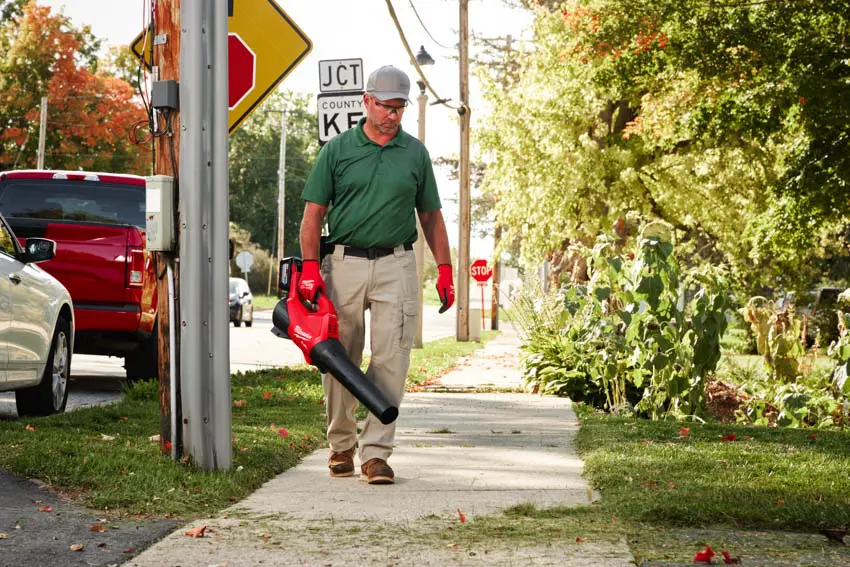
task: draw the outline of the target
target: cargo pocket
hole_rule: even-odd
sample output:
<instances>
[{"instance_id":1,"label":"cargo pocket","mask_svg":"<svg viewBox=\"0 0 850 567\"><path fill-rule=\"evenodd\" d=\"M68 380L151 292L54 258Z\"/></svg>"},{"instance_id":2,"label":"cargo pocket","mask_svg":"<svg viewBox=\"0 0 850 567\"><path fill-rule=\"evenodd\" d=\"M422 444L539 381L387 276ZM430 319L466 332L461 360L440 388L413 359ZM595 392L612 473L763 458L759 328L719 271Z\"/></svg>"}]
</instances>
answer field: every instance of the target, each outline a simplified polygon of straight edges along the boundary
<instances>
[{"instance_id":1,"label":"cargo pocket","mask_svg":"<svg viewBox=\"0 0 850 567\"><path fill-rule=\"evenodd\" d=\"M399 344L400 349L405 352L410 352L417 331L418 315L418 301L406 301L402 303L401 330Z\"/></svg>"}]
</instances>

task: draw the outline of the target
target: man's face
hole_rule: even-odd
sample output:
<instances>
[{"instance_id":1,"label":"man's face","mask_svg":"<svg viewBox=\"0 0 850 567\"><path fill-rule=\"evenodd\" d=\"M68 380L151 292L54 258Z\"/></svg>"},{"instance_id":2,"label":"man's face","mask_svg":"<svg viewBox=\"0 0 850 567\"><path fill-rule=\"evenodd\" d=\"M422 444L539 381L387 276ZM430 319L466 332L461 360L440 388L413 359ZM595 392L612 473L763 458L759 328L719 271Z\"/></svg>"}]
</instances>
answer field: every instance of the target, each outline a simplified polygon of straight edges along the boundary
<instances>
[{"instance_id":1,"label":"man's face","mask_svg":"<svg viewBox=\"0 0 850 567\"><path fill-rule=\"evenodd\" d=\"M367 114L367 122L376 130L382 134L389 135L393 135L398 131L403 114L407 104L406 99L392 99L384 101L379 100L370 95L366 94L364 98Z\"/></svg>"}]
</instances>

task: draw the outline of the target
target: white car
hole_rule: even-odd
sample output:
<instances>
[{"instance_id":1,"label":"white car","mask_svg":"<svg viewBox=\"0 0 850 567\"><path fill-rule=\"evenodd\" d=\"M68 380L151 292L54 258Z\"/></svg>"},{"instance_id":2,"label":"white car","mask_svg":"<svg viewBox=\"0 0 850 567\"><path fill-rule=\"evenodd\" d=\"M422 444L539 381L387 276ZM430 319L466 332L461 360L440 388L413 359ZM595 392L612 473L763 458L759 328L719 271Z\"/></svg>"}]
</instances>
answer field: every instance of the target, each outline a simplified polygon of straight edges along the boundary
<instances>
[{"instance_id":1,"label":"white car","mask_svg":"<svg viewBox=\"0 0 850 567\"><path fill-rule=\"evenodd\" d=\"M0 391L15 391L18 416L40 416L63 412L66 406L74 332L73 303L67 290L58 280L34 264L54 258L56 242L42 238L27 238L23 248L4 218L0 214Z\"/></svg>"}]
</instances>

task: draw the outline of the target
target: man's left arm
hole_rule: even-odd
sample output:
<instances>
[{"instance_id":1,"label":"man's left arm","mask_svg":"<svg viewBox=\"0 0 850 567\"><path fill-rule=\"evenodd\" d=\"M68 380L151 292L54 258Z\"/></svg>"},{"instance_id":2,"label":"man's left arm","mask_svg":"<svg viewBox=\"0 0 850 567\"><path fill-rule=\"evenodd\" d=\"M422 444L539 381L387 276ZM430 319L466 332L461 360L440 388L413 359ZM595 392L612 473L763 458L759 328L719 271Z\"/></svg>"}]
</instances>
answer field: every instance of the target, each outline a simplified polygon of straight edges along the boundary
<instances>
[{"instance_id":1,"label":"man's left arm","mask_svg":"<svg viewBox=\"0 0 850 567\"><path fill-rule=\"evenodd\" d=\"M451 259L449 243L445 223L441 211L439 210L418 213L426 241L433 254L437 265L446 264L451 265Z\"/></svg>"}]
</instances>

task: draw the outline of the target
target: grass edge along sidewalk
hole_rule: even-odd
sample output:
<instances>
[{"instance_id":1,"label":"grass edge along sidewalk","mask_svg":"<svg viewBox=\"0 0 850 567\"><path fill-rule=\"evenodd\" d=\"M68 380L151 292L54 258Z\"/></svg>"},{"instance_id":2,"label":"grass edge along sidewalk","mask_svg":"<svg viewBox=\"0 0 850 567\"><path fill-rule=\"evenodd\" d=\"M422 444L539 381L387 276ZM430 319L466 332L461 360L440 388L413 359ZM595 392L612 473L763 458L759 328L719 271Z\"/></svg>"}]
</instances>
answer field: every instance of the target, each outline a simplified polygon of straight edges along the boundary
<instances>
[{"instance_id":1,"label":"grass edge along sidewalk","mask_svg":"<svg viewBox=\"0 0 850 567\"><path fill-rule=\"evenodd\" d=\"M0 421L0 467L13 475L43 482L46 487L69 497L77 504L118 517L129 515L187 519L210 515L245 497L271 478L298 464L304 456L325 444L325 416L320 374L313 367L300 366L239 373L232 375L232 402L233 468L229 471L200 471L189 462L175 463L159 454L157 438L160 422L156 381L134 383L117 404L84 409L48 417ZM431 342L412 352L409 385L420 384L451 369L457 360L484 346L497 333L487 332L481 342L458 342L452 337Z\"/></svg>"}]
</instances>

